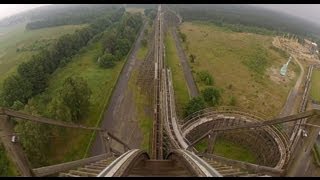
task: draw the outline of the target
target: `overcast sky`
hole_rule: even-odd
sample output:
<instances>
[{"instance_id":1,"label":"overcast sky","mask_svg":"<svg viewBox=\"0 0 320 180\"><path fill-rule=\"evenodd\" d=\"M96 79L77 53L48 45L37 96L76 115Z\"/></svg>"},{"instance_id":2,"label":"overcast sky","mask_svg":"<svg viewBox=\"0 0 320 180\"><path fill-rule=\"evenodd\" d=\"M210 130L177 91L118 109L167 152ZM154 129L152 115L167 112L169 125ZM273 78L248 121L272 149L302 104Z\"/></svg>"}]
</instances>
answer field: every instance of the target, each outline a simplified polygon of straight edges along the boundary
<instances>
[{"instance_id":1,"label":"overcast sky","mask_svg":"<svg viewBox=\"0 0 320 180\"><path fill-rule=\"evenodd\" d=\"M0 4L0 19L2 19L6 17L10 16L17 13L32 9L38 7L46 5L49 5L47 4Z\"/></svg>"},{"instance_id":2,"label":"overcast sky","mask_svg":"<svg viewBox=\"0 0 320 180\"><path fill-rule=\"evenodd\" d=\"M307 19L318 24L320 24L320 4L256 4L253 6L257 6L266 8L279 11L292 15L297 16L302 18Z\"/></svg>"},{"instance_id":3,"label":"overcast sky","mask_svg":"<svg viewBox=\"0 0 320 180\"><path fill-rule=\"evenodd\" d=\"M255 4L254 6L264 7L267 8L279 11L285 12L285 13L301 17L317 23L320 24L320 4ZM49 4L0 4L0 19L20 12L32 9L36 7L43 6Z\"/></svg>"}]
</instances>

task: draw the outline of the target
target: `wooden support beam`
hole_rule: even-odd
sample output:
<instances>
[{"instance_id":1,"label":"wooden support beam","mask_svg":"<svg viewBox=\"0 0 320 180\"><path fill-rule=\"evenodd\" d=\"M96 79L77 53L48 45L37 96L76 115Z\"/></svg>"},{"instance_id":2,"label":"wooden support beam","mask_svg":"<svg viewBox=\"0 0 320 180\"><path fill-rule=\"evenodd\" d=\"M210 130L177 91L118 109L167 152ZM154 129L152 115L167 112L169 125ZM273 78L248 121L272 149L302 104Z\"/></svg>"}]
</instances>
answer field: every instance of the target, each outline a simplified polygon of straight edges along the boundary
<instances>
[{"instance_id":1,"label":"wooden support beam","mask_svg":"<svg viewBox=\"0 0 320 180\"><path fill-rule=\"evenodd\" d=\"M25 113L11 110L6 108L1 108L0 110L0 114L1 112L11 117L19 118L17 120L23 119L41 123L49 124L54 125L71 128L75 128L89 130L96 130L100 131L104 130L104 129L92 127L86 127L82 125L79 125L70 123L62 122L64 121L55 120L47 118L35 116Z\"/></svg>"},{"instance_id":2,"label":"wooden support beam","mask_svg":"<svg viewBox=\"0 0 320 180\"><path fill-rule=\"evenodd\" d=\"M292 121L296 121L301 119L306 118L313 116L317 118L315 119L319 119L320 111L320 110L312 109L314 110L307 111L294 115L283 117L277 118L270 120L259 122L250 123L246 122L245 124L237 125L239 126L228 127L224 127L212 129L213 133L215 131L225 131L248 128L254 128L272 125L288 122ZM209 132L207 132L199 138L190 144L189 146L193 146L194 145L203 139L208 136Z\"/></svg>"},{"instance_id":3,"label":"wooden support beam","mask_svg":"<svg viewBox=\"0 0 320 180\"><path fill-rule=\"evenodd\" d=\"M0 139L9 157L15 165L19 172L22 176L32 176L32 173L30 168L30 164L28 161L27 157L26 157L22 148L19 143L20 142L14 142L16 143L11 142L11 136L8 136L8 134L14 134L14 131L13 126L9 121L9 117L6 115L0 115Z\"/></svg>"},{"instance_id":4,"label":"wooden support beam","mask_svg":"<svg viewBox=\"0 0 320 180\"><path fill-rule=\"evenodd\" d=\"M77 167L83 166L90 163L96 162L105 158L110 157L110 154L104 154L100 155L83 159L60 164L49 166L33 169L32 170L35 176L40 177L46 176L54 174L61 172L67 171Z\"/></svg>"}]
</instances>

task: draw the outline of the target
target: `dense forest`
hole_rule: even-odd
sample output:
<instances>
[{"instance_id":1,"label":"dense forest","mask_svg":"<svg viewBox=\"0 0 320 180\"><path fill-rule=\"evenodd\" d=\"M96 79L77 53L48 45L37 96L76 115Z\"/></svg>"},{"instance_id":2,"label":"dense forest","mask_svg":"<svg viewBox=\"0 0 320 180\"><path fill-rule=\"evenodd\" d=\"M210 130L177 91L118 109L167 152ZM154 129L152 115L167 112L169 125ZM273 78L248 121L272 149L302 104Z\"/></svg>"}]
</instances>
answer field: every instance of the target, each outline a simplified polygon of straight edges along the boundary
<instances>
[{"instance_id":1,"label":"dense forest","mask_svg":"<svg viewBox=\"0 0 320 180\"><path fill-rule=\"evenodd\" d=\"M300 18L289 16L285 14L257 7L253 7L249 5L223 4L201 4L197 5L170 5L170 7L174 9L182 16L185 21L192 20L202 20L212 22L220 25L224 23L237 25L250 26L254 26L262 28L279 33L287 32L301 36L308 37L316 41L320 41L320 26L313 23Z\"/></svg>"}]
</instances>

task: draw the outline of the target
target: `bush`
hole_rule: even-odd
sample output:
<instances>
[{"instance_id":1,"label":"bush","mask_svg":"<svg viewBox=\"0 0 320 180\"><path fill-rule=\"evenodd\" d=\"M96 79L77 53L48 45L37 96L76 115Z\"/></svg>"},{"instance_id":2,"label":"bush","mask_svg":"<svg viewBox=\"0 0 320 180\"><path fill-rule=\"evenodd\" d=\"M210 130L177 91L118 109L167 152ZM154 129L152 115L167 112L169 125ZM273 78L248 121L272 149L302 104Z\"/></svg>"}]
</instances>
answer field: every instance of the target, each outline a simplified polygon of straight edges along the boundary
<instances>
[{"instance_id":1,"label":"bush","mask_svg":"<svg viewBox=\"0 0 320 180\"><path fill-rule=\"evenodd\" d=\"M198 73L198 76L201 82L202 82L206 85L212 85L214 84L214 80L212 76L210 75L208 71L202 71Z\"/></svg>"},{"instance_id":2,"label":"bush","mask_svg":"<svg viewBox=\"0 0 320 180\"><path fill-rule=\"evenodd\" d=\"M210 88L207 88L202 91L201 91L204 101L208 103L211 106L215 106L219 104L221 97L221 95L219 90L212 87L208 87Z\"/></svg>"},{"instance_id":3,"label":"bush","mask_svg":"<svg viewBox=\"0 0 320 180\"><path fill-rule=\"evenodd\" d=\"M115 57L110 53L105 53L98 61L98 62L100 66L100 67L107 68L111 68L115 66L114 59L115 61Z\"/></svg>"},{"instance_id":4,"label":"bush","mask_svg":"<svg viewBox=\"0 0 320 180\"><path fill-rule=\"evenodd\" d=\"M205 108L205 103L202 97L201 96L199 97L195 97L190 100L186 106L184 110L184 117L186 117L192 114Z\"/></svg>"}]
</instances>

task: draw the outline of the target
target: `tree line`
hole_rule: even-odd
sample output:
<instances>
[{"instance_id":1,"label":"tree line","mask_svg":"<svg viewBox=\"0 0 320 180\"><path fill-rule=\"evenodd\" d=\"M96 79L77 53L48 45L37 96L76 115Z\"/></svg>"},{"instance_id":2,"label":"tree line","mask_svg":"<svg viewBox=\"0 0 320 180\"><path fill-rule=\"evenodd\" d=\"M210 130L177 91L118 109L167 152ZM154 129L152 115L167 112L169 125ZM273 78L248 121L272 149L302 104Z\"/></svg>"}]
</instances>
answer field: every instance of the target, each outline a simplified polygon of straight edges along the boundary
<instances>
[{"instance_id":1,"label":"tree line","mask_svg":"<svg viewBox=\"0 0 320 180\"><path fill-rule=\"evenodd\" d=\"M143 19L141 14L140 13L136 14L132 14L126 13L123 17L118 26L113 28L105 34L102 38L103 46L104 50L103 54L98 60L99 65L104 68L111 68L115 66L116 61L122 60L128 53L135 40L135 38L140 28L143 23Z\"/></svg>"},{"instance_id":2,"label":"tree line","mask_svg":"<svg viewBox=\"0 0 320 180\"><path fill-rule=\"evenodd\" d=\"M209 21L221 26L225 25L236 31L245 31L270 34L270 31L275 34L281 34L287 32L300 36L311 39L316 42L320 40L319 25L318 25L297 17L293 17L282 13L248 5L238 5L234 4L230 5L218 4L213 5L169 5L174 9L182 16L184 21L197 20ZM257 27L262 28L258 29Z\"/></svg>"},{"instance_id":3,"label":"tree line","mask_svg":"<svg viewBox=\"0 0 320 180\"><path fill-rule=\"evenodd\" d=\"M92 92L84 78L80 77L67 77L58 91L57 96L53 97L48 97L44 94L40 98L47 99L45 98L50 98L47 104L45 112L40 113L45 117L78 123L80 119L84 117L90 106L90 99ZM115 18L115 19L108 21L100 21L93 26L97 28L102 29L101 25L104 23L108 23L110 25L105 25L103 30L98 32L88 41L93 41L98 39L103 43L104 53L110 53L112 56L121 58L117 60L124 59L125 53L128 53L142 24L142 16L125 13L124 9L120 9L117 13L109 17L110 19ZM16 131L20 133L20 137L21 143L28 156L33 166L38 167L49 165L48 159L46 155L51 146L50 141L50 137L57 134L61 135L66 130L61 128L25 121L20 121L15 127ZM37 114L38 112L31 100L25 105L18 100L16 100L11 107L18 110L24 108L24 110L32 114ZM73 42L64 46L60 46L67 48L71 51L73 48ZM115 35L115 39L108 41L108 36ZM128 45L121 48L123 44L123 41L129 41ZM71 56L69 56L66 62L70 62ZM109 47L116 48L111 51L110 52ZM58 67L62 65L62 60L58 66ZM70 38L65 42L70 42ZM112 46L107 43L113 43ZM29 88L32 94L32 88Z\"/></svg>"},{"instance_id":4,"label":"tree line","mask_svg":"<svg viewBox=\"0 0 320 180\"><path fill-rule=\"evenodd\" d=\"M19 65L17 69L17 74L12 75L5 79L3 85L2 99L4 100L4 106L11 107L17 100L23 104L24 104L32 97L44 91L48 84L48 79L49 75L53 73L58 67L70 61L72 56L76 54L82 47L86 46L89 41L97 34L101 32L114 23L120 20L125 11L124 7L117 10L117 11L100 18L91 23L88 27L76 31L75 33L71 34L64 35L58 39L56 43L49 49L43 50L38 54L33 56L30 60Z\"/></svg>"}]
</instances>

